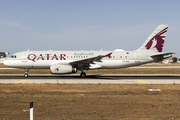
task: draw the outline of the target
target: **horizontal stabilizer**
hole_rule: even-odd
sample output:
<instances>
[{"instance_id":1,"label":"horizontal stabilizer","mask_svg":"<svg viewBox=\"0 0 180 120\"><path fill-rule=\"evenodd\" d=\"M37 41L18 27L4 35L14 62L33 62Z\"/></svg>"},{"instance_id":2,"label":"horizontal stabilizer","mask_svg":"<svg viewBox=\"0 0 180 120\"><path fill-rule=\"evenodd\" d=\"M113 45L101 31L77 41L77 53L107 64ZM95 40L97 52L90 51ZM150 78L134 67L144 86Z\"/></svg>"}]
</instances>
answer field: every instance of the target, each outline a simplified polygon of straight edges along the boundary
<instances>
[{"instance_id":1,"label":"horizontal stabilizer","mask_svg":"<svg viewBox=\"0 0 180 120\"><path fill-rule=\"evenodd\" d=\"M161 53L163 54L158 54L150 56L152 58L155 60L159 60L157 61L165 59L172 57L172 54L176 54L174 53Z\"/></svg>"}]
</instances>

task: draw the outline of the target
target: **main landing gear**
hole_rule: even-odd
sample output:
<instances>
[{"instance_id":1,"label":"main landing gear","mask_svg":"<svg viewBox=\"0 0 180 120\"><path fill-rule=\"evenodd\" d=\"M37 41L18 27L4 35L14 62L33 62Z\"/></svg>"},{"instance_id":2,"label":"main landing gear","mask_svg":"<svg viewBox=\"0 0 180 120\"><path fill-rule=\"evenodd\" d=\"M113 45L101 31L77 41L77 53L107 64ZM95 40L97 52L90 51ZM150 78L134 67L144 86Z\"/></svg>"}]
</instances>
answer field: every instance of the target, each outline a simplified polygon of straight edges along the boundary
<instances>
[{"instance_id":1,"label":"main landing gear","mask_svg":"<svg viewBox=\"0 0 180 120\"><path fill-rule=\"evenodd\" d=\"M86 73L85 72L81 72L80 77L85 78L86 77Z\"/></svg>"},{"instance_id":2,"label":"main landing gear","mask_svg":"<svg viewBox=\"0 0 180 120\"><path fill-rule=\"evenodd\" d=\"M29 69L25 69L25 72L24 77L27 78L28 77L28 73Z\"/></svg>"}]
</instances>

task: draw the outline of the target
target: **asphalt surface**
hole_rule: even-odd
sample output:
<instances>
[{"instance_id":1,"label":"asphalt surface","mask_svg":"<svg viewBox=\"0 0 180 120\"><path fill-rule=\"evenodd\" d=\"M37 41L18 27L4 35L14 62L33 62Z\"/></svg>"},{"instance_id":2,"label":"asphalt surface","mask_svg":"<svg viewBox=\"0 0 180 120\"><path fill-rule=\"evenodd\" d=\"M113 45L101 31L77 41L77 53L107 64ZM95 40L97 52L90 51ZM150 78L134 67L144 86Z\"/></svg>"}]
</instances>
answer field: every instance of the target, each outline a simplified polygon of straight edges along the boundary
<instances>
[{"instance_id":1,"label":"asphalt surface","mask_svg":"<svg viewBox=\"0 0 180 120\"><path fill-rule=\"evenodd\" d=\"M3 84L15 84L19 83L32 84L44 84L48 83L53 84L180 84L180 75L136 75L138 74L134 75L87 75L87 77L86 78L82 78L78 75L51 75L47 74L45 75L28 75L30 76L26 78L22 75L0 75L0 83Z\"/></svg>"}]
</instances>

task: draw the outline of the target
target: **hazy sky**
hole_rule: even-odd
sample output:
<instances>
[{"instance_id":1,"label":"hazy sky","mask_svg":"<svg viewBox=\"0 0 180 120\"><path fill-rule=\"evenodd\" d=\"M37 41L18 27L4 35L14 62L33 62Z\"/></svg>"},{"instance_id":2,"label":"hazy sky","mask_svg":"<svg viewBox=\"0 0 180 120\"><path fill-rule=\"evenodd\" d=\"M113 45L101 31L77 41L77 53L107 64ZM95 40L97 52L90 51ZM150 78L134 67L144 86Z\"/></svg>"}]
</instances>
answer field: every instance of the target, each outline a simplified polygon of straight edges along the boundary
<instances>
[{"instance_id":1,"label":"hazy sky","mask_svg":"<svg viewBox=\"0 0 180 120\"><path fill-rule=\"evenodd\" d=\"M169 26L163 52L175 52L178 54L172 55L180 58L180 9L180 0L0 0L0 51L10 52L11 55L16 52L29 50L101 50L99 49L108 50L120 49L129 50L135 50L139 48L156 28L160 24L168 24Z\"/></svg>"}]
</instances>

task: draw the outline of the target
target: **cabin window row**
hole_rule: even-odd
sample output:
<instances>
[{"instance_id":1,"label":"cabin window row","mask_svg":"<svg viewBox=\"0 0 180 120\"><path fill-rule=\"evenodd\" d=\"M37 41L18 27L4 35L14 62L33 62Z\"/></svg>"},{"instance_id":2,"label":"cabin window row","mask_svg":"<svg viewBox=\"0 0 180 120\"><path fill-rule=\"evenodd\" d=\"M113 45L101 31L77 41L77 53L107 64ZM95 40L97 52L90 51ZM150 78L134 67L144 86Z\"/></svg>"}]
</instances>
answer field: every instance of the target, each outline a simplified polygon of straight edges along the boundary
<instances>
[{"instance_id":1,"label":"cabin window row","mask_svg":"<svg viewBox=\"0 0 180 120\"><path fill-rule=\"evenodd\" d=\"M88 56L64 56L64 58L88 58ZM16 56L11 56L11 58L16 58ZM110 58L115 58L115 56L110 56ZM43 58L47 58L47 56L43 56ZM49 56L49 58L53 58L53 56ZM128 56L124 56L124 58L128 58ZM123 58L123 56L120 56L120 58ZM56 56L59 57L61 56Z\"/></svg>"},{"instance_id":2,"label":"cabin window row","mask_svg":"<svg viewBox=\"0 0 180 120\"><path fill-rule=\"evenodd\" d=\"M115 58L115 56L111 56L111 58ZM124 58L128 58L128 56L124 56ZM123 56L120 56L120 58L123 58Z\"/></svg>"},{"instance_id":3,"label":"cabin window row","mask_svg":"<svg viewBox=\"0 0 180 120\"><path fill-rule=\"evenodd\" d=\"M70 58L88 58L88 56L70 56ZM44 58L53 58L55 56L47 56L49 57L45 56L41 56ZM11 56L11 58L16 58L16 55L12 55L14 56ZM64 56L64 58L69 58L69 56ZM57 56L59 58L63 56Z\"/></svg>"}]
</instances>

